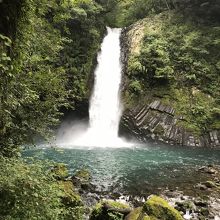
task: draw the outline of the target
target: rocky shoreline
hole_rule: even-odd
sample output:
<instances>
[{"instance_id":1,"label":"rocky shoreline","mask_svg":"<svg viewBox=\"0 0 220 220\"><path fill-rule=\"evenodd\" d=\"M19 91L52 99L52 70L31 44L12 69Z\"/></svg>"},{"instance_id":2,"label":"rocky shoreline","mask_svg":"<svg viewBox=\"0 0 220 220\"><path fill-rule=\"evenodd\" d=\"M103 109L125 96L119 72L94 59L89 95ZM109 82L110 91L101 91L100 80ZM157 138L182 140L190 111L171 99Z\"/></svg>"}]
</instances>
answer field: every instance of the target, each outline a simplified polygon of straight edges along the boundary
<instances>
[{"instance_id":1,"label":"rocky shoreline","mask_svg":"<svg viewBox=\"0 0 220 220\"><path fill-rule=\"evenodd\" d=\"M68 174L66 167L62 165L56 168L56 177L60 182L66 186L66 197L64 196L65 201L69 202L70 206L76 204L81 205L84 211L84 215L83 219L98 220L113 220L111 219L120 220L124 219L129 220L152 220L156 219L171 220L189 219L196 220L216 220L220 219L220 166L212 165L199 167L197 171L200 175L205 175L207 180L190 185L188 182L188 189L180 189L177 185L175 189L169 189L169 187L152 192L153 194L146 194L145 196L135 197L128 195L124 196L119 191L117 194L110 192L104 193L97 191L97 187L91 183L92 178L88 170L78 170L73 176Z\"/></svg>"}]
</instances>

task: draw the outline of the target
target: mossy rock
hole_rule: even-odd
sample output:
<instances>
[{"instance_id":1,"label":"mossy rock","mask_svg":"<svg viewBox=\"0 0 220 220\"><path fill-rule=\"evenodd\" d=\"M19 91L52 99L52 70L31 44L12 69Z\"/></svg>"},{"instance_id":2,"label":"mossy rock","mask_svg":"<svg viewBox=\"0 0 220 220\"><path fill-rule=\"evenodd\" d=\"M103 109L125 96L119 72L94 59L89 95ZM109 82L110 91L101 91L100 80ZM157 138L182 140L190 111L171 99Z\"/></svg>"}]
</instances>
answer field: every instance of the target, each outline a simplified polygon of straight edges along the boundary
<instances>
[{"instance_id":1,"label":"mossy rock","mask_svg":"<svg viewBox=\"0 0 220 220\"><path fill-rule=\"evenodd\" d=\"M83 182L89 182L91 178L90 172L86 169L82 169L82 170L77 171L75 175L73 176L77 178L78 178Z\"/></svg>"},{"instance_id":2,"label":"mossy rock","mask_svg":"<svg viewBox=\"0 0 220 220\"><path fill-rule=\"evenodd\" d=\"M62 201L65 206L72 207L79 206L83 206L83 205L80 195L74 190L74 186L72 182L73 181L59 181L59 184L61 188L62 188L64 193L63 194L61 197L62 199Z\"/></svg>"},{"instance_id":3,"label":"mossy rock","mask_svg":"<svg viewBox=\"0 0 220 220\"><path fill-rule=\"evenodd\" d=\"M140 207L136 208L129 213L125 218L125 220L158 220L154 217L151 217L145 214L144 210L143 212L143 207Z\"/></svg>"},{"instance_id":4,"label":"mossy rock","mask_svg":"<svg viewBox=\"0 0 220 220\"><path fill-rule=\"evenodd\" d=\"M183 220L183 219L179 212L168 204L169 203L162 198L157 196L153 196L149 198L143 207L143 211L150 217L151 217L150 219L154 218L158 219L169 220Z\"/></svg>"},{"instance_id":5,"label":"mossy rock","mask_svg":"<svg viewBox=\"0 0 220 220\"><path fill-rule=\"evenodd\" d=\"M116 202L111 200L108 200L97 203L92 212L90 218L90 220L123 220L125 215L115 211L108 212L106 209L104 209L103 205L106 204L112 207L112 208L121 209L125 209L129 208L129 205L123 204L119 202Z\"/></svg>"},{"instance_id":6,"label":"mossy rock","mask_svg":"<svg viewBox=\"0 0 220 220\"><path fill-rule=\"evenodd\" d=\"M85 190L89 191L90 190L92 186L91 181L90 183L91 177L90 173L87 169L83 169L78 171L74 174L76 175L73 175L71 179L72 179L73 184L77 187L83 189L81 190Z\"/></svg>"},{"instance_id":7,"label":"mossy rock","mask_svg":"<svg viewBox=\"0 0 220 220\"><path fill-rule=\"evenodd\" d=\"M56 179L61 180L63 180L68 177L69 173L68 175L68 170L65 164L61 163L60 163L55 166L54 167L52 170L53 175Z\"/></svg>"},{"instance_id":8,"label":"mossy rock","mask_svg":"<svg viewBox=\"0 0 220 220\"><path fill-rule=\"evenodd\" d=\"M196 210L196 206L195 205L192 201L185 201L181 202L176 202L175 205L177 207L175 207L178 211L182 211L184 214L186 211L187 210L191 210L195 211Z\"/></svg>"},{"instance_id":9,"label":"mossy rock","mask_svg":"<svg viewBox=\"0 0 220 220\"><path fill-rule=\"evenodd\" d=\"M125 220L135 220L139 218L142 214L143 213L142 210L144 208L141 207L137 207L139 208L136 208L129 213L126 217Z\"/></svg>"},{"instance_id":10,"label":"mossy rock","mask_svg":"<svg viewBox=\"0 0 220 220\"><path fill-rule=\"evenodd\" d=\"M207 181L202 184L204 185L208 188L213 188L217 187L215 182L211 181Z\"/></svg>"}]
</instances>

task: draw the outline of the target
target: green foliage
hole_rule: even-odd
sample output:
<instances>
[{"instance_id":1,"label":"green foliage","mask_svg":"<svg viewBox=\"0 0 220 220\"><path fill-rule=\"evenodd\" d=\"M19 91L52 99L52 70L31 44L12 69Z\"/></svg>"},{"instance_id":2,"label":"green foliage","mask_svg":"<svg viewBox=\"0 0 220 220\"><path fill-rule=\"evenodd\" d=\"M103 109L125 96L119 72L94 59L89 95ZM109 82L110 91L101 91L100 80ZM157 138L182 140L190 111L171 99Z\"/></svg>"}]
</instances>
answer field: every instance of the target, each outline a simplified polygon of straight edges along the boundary
<instances>
[{"instance_id":1,"label":"green foliage","mask_svg":"<svg viewBox=\"0 0 220 220\"><path fill-rule=\"evenodd\" d=\"M11 122L8 122L9 118L10 118L8 110L6 108L6 104L5 100L7 99L7 92L6 88L9 82L9 81L12 77L11 70L12 72L13 67L11 64L11 58L6 53L7 50L10 49L11 45L11 41L8 37L1 35L0 36L1 43L0 46L0 52L1 50L0 59L0 74L1 78L0 85L0 99L1 103L0 108L0 119L1 117L0 126L0 134L4 134L6 131L6 124Z\"/></svg>"},{"instance_id":2,"label":"green foliage","mask_svg":"<svg viewBox=\"0 0 220 220\"><path fill-rule=\"evenodd\" d=\"M105 30L103 20L100 16L102 12L102 7L92 0L62 1L31 0L31 1L21 0L21 7L14 7L13 2L0 4L11 12L8 15L13 23L13 33L7 37L0 34L0 74L1 78L0 85L0 153L6 155L12 155L20 144L31 143L34 138L50 138L54 128L58 123L61 115L60 110L62 107L67 108L74 107L74 102L87 98L89 85L88 86L89 76L93 69L97 52L100 46L100 42Z\"/></svg>"},{"instance_id":3,"label":"green foliage","mask_svg":"<svg viewBox=\"0 0 220 220\"><path fill-rule=\"evenodd\" d=\"M136 95L140 94L142 90L142 88L140 82L136 80L132 81L129 85L129 87L130 85L129 90Z\"/></svg>"},{"instance_id":4,"label":"green foliage","mask_svg":"<svg viewBox=\"0 0 220 220\"><path fill-rule=\"evenodd\" d=\"M183 220L183 219L179 212L168 204L165 200L160 197L156 196L152 196L151 198L147 200L143 207L143 211L144 211L151 217L155 217L156 219L171 220Z\"/></svg>"},{"instance_id":5,"label":"green foliage","mask_svg":"<svg viewBox=\"0 0 220 220\"><path fill-rule=\"evenodd\" d=\"M107 3L103 0L100 0L100 2L106 10L106 15L105 15L107 23L111 26L122 27L127 26L139 20L148 16L148 15L157 14L163 11L168 10L170 10L179 7L176 2L175 0L125 0L121 1L115 0L108 0Z\"/></svg>"},{"instance_id":6,"label":"green foliage","mask_svg":"<svg viewBox=\"0 0 220 220\"><path fill-rule=\"evenodd\" d=\"M177 114L183 117L182 125L190 130L194 131L198 134L214 129L219 129L219 111L220 107L218 98L220 94L219 84L220 78L218 66L220 58L219 35L219 23L208 23L208 19L205 25L201 19L191 14L187 18L183 15L173 12L167 12L153 17L149 17L142 21L142 25L146 25L143 31L144 38L139 42L135 42L135 45L140 46L139 53L135 50L131 51L128 62L129 94L129 96L134 98L137 92L143 96L149 93L153 96L161 98L163 102L174 106Z\"/></svg>"},{"instance_id":7,"label":"green foliage","mask_svg":"<svg viewBox=\"0 0 220 220\"><path fill-rule=\"evenodd\" d=\"M68 196L72 198L71 206L66 206L62 199L67 197L66 187L56 181L48 168L51 164L44 164L35 161L33 164L26 164L22 159L7 159L1 156L0 165L0 174L1 172L0 181L0 219L8 220L17 219L43 219L41 220L49 219L53 220L72 219L78 220L82 218L82 203L80 202L80 198L68 192Z\"/></svg>"},{"instance_id":8,"label":"green foliage","mask_svg":"<svg viewBox=\"0 0 220 220\"><path fill-rule=\"evenodd\" d=\"M204 0L196 0L198 1L190 0L186 1L172 0L120 0L122 1L116 0L97 0L102 5L105 10L105 18L108 25L115 27L121 27L128 26L139 20L144 18L150 15L154 15L166 11L171 11L175 9L179 12L189 13L197 16L201 18L208 17L209 21L213 19L213 17L219 19L220 4L218 0L214 0L203 6Z\"/></svg>"},{"instance_id":9,"label":"green foliage","mask_svg":"<svg viewBox=\"0 0 220 220\"><path fill-rule=\"evenodd\" d=\"M71 93L74 101L81 100L84 98L88 98L89 94L90 84L89 86L90 75L92 72L96 63L96 57L97 53L100 48L101 41L105 31L104 19L102 18L103 8L94 1L90 0L84 1L78 0L76 1L64 1L59 8L63 13L60 15L62 15L68 12L68 17L69 19L65 21L58 19L56 13L54 19L56 22L59 21L58 26L64 36L70 40L65 44L61 54L58 64L63 67L66 71L68 79L68 83L67 88Z\"/></svg>"},{"instance_id":10,"label":"green foliage","mask_svg":"<svg viewBox=\"0 0 220 220\"><path fill-rule=\"evenodd\" d=\"M55 178L59 180L64 180L67 176L68 178L68 170L65 164L60 163L56 165L55 165L53 169L52 168L52 173Z\"/></svg>"},{"instance_id":11,"label":"green foliage","mask_svg":"<svg viewBox=\"0 0 220 220\"><path fill-rule=\"evenodd\" d=\"M198 84L202 81L207 82L207 86L203 89L208 89L209 87L207 79L208 77L212 78L212 76L217 75L215 66L218 66L219 55L212 42L217 41L216 28L214 27L197 27L192 23L184 24L185 21L180 19L175 21L176 17L174 15L172 20L170 20L168 13L167 17L161 16L162 19L167 19L157 27L156 31L151 31L147 28L140 53L135 61L140 63L142 67L138 69L143 75L139 74L139 78L148 79L152 81L155 78L163 78L171 81L174 78L187 84ZM131 62L130 67L130 71L137 75L137 68L133 67L132 57L130 59ZM215 60L213 65L209 64L213 55ZM208 38L207 32L212 33ZM213 88L214 84L212 84L212 90Z\"/></svg>"},{"instance_id":12,"label":"green foliage","mask_svg":"<svg viewBox=\"0 0 220 220\"><path fill-rule=\"evenodd\" d=\"M23 5L19 22L17 23L18 27L15 43L14 41L11 47L9 39L5 37L1 37L1 45L5 45L9 48L2 48L1 53L2 57L7 55L7 69L5 59L1 59L1 65L5 67L1 69L1 77L2 77L0 94L1 98L1 113L4 117L1 117L0 136L1 153L9 155L13 147L26 142L30 142L32 137L35 135L45 136L50 134L50 127L58 122L58 118L60 114L57 110L62 106L67 105L67 97L68 93L65 88L66 80L64 77L64 70L56 65L62 45L64 40L61 36L58 30L54 29L53 27L44 17L51 7L49 6L42 8L40 2L36 2L30 1Z\"/></svg>"},{"instance_id":13,"label":"green foliage","mask_svg":"<svg viewBox=\"0 0 220 220\"><path fill-rule=\"evenodd\" d=\"M173 77L173 73L174 71L171 62L170 56L169 56L167 48L168 42L166 39L160 39L159 35L151 34L153 35L149 35L145 36L143 44L148 46L142 48L141 51L139 58L141 65L143 66L146 73L146 76L148 79L157 78L171 79Z\"/></svg>"}]
</instances>

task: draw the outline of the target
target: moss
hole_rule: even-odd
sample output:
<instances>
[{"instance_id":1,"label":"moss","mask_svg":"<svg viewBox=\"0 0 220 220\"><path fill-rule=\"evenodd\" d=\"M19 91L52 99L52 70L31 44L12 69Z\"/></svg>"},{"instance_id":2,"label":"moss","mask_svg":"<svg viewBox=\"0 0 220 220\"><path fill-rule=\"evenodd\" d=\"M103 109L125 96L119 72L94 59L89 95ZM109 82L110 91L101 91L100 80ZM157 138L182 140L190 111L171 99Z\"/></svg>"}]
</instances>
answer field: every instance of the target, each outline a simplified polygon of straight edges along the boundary
<instances>
[{"instance_id":1,"label":"moss","mask_svg":"<svg viewBox=\"0 0 220 220\"><path fill-rule=\"evenodd\" d=\"M143 220L158 220L156 218L147 216L144 216Z\"/></svg>"},{"instance_id":2,"label":"moss","mask_svg":"<svg viewBox=\"0 0 220 220\"><path fill-rule=\"evenodd\" d=\"M61 196L63 204L65 204L65 206L73 207L76 206L81 206L83 205L80 195L76 192L75 192L73 183L70 181L60 181L58 182L60 186L63 191L63 195Z\"/></svg>"},{"instance_id":3,"label":"moss","mask_svg":"<svg viewBox=\"0 0 220 220\"><path fill-rule=\"evenodd\" d=\"M134 220L138 219L138 218L142 213L142 209L144 208L140 207L137 207L139 208L136 208L127 215L129 216L126 216L126 220Z\"/></svg>"},{"instance_id":4,"label":"moss","mask_svg":"<svg viewBox=\"0 0 220 220\"><path fill-rule=\"evenodd\" d=\"M65 164L60 163L56 165L52 170L53 175L56 179L60 180L64 180L67 176L68 178L68 170Z\"/></svg>"},{"instance_id":5,"label":"moss","mask_svg":"<svg viewBox=\"0 0 220 220\"><path fill-rule=\"evenodd\" d=\"M97 203L93 209L90 217L90 220L94 220L99 218L100 215L101 217L102 213L102 203Z\"/></svg>"},{"instance_id":6,"label":"moss","mask_svg":"<svg viewBox=\"0 0 220 220\"><path fill-rule=\"evenodd\" d=\"M114 212L109 212L103 209L103 205L104 203L109 205L110 206L114 208L122 209L125 208L129 208L129 206L128 205L117 202L111 200L108 200L97 203L92 212L90 218L90 220L122 220L124 219L124 215L120 213Z\"/></svg>"},{"instance_id":7,"label":"moss","mask_svg":"<svg viewBox=\"0 0 220 220\"><path fill-rule=\"evenodd\" d=\"M124 209L122 208L126 209L124 208L129 208L129 205L118 202L112 200L108 200L103 202L106 203L115 208L117 208Z\"/></svg>"},{"instance_id":8,"label":"moss","mask_svg":"<svg viewBox=\"0 0 220 220\"><path fill-rule=\"evenodd\" d=\"M215 182L211 181L207 181L203 183L206 187L211 188L215 188L216 186Z\"/></svg>"},{"instance_id":9,"label":"moss","mask_svg":"<svg viewBox=\"0 0 220 220\"><path fill-rule=\"evenodd\" d=\"M156 218L154 217L147 216L143 211L143 207L139 207L137 208L136 208L129 213L126 217L125 219L128 220L139 220L137 219L144 220L156 220Z\"/></svg>"},{"instance_id":10,"label":"moss","mask_svg":"<svg viewBox=\"0 0 220 220\"><path fill-rule=\"evenodd\" d=\"M81 169L83 170L80 170L76 172L75 177L79 178L82 182L88 182L91 178L90 172L86 169Z\"/></svg>"},{"instance_id":11,"label":"moss","mask_svg":"<svg viewBox=\"0 0 220 220\"><path fill-rule=\"evenodd\" d=\"M150 217L154 217L165 220L183 220L183 219L179 212L168 204L163 198L157 196L153 196L144 204L143 208L143 212L144 210Z\"/></svg>"}]
</instances>

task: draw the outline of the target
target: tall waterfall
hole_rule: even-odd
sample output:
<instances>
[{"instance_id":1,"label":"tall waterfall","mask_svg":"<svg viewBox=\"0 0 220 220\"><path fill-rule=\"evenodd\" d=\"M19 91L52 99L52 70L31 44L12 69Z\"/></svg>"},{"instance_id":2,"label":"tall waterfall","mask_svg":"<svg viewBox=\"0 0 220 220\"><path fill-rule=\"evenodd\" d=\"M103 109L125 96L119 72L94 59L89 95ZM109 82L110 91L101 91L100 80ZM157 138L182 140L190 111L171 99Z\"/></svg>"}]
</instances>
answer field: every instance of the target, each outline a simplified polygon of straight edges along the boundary
<instances>
[{"instance_id":1,"label":"tall waterfall","mask_svg":"<svg viewBox=\"0 0 220 220\"><path fill-rule=\"evenodd\" d=\"M121 74L120 51L120 37L121 29L113 29L107 28L108 33L104 39L101 47L101 51L98 57L98 65L95 71L95 77L94 88L92 96L90 102L90 108L89 112L90 120L90 125L89 132L96 137L100 137L105 140L109 140L116 139L118 135L118 130L121 113L120 104L120 96L119 91L121 79Z\"/></svg>"},{"instance_id":2,"label":"tall waterfall","mask_svg":"<svg viewBox=\"0 0 220 220\"><path fill-rule=\"evenodd\" d=\"M76 139L76 144L80 145L100 147L116 147L124 143L118 136L118 131L121 114L120 97L121 70L120 53L120 41L121 29L116 28L110 29L112 28L107 27L107 34L104 39L101 46L101 51L98 56L98 64L94 74L94 86L92 95L90 100L89 119L89 127L86 133L77 140Z\"/></svg>"},{"instance_id":3,"label":"tall waterfall","mask_svg":"<svg viewBox=\"0 0 220 220\"><path fill-rule=\"evenodd\" d=\"M118 137L118 131L121 114L120 97L121 70L120 55L120 41L121 29L115 28L112 29L108 27L107 30L107 34L104 39L101 46L101 50L98 56L98 64L96 69L94 73L94 86L92 95L90 100L89 119L89 125L87 129L82 132L77 131L77 134L72 131L71 137L69 143L75 146L108 147L119 147L128 146L128 144ZM78 130L73 128L72 128L73 131ZM64 138L64 141L69 141ZM66 131L62 132L66 134ZM69 137L71 136L67 135Z\"/></svg>"}]
</instances>

